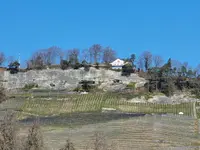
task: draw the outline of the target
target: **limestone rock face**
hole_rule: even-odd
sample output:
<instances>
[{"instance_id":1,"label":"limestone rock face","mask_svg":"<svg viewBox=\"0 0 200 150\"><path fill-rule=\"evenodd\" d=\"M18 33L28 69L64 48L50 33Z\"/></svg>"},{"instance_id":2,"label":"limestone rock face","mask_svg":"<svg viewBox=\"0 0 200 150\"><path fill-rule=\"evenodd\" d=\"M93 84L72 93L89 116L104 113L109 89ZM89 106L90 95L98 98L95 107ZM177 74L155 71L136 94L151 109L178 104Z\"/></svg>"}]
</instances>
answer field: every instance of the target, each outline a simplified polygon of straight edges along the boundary
<instances>
[{"instance_id":1,"label":"limestone rock face","mask_svg":"<svg viewBox=\"0 0 200 150\"><path fill-rule=\"evenodd\" d=\"M130 100L129 101L129 102L136 103L144 103L146 102L151 103L166 104L177 104L190 102L194 102L199 101L198 99L194 98L192 98L190 94L186 93L181 93L177 94L173 95L175 96L169 97L168 97L164 95L156 95L151 98L147 100L146 101L144 97L137 97Z\"/></svg>"},{"instance_id":2,"label":"limestone rock face","mask_svg":"<svg viewBox=\"0 0 200 150\"><path fill-rule=\"evenodd\" d=\"M112 71L110 70L100 69L96 69L91 67L89 71L88 72L83 69L85 68L81 68L77 70L72 69L64 70L59 69L37 70L31 70L27 72L20 72L16 74L11 74L7 71L5 71L2 75L3 77L7 82L4 83L4 87L10 90L13 90L19 88L23 88L26 84L37 83L39 88L52 89L64 89L69 91L72 90L77 87L78 83L82 80L90 80L95 81L95 84L97 84L99 88L108 91L108 90L112 91L124 89L128 83L132 82L136 82L136 87L138 87L142 86L146 83L145 79L139 77L138 75L134 74L128 77L121 76L121 72ZM122 83L115 83L112 81L116 79L122 81Z\"/></svg>"}]
</instances>

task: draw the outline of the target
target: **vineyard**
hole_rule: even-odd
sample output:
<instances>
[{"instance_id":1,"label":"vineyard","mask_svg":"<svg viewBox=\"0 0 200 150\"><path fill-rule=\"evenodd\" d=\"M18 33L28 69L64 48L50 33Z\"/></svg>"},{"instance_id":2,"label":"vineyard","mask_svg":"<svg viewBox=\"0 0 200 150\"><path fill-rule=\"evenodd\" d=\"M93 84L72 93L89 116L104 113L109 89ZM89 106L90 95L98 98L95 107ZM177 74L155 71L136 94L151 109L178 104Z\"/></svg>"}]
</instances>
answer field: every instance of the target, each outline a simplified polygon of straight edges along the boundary
<instances>
[{"instance_id":1,"label":"vineyard","mask_svg":"<svg viewBox=\"0 0 200 150\"><path fill-rule=\"evenodd\" d=\"M39 98L27 99L24 104L21 108L21 113L34 115L45 116L57 116L63 114L75 113L84 112L101 112L103 107L104 108L111 108L116 109L116 111L125 113L169 113L178 114L179 112L183 112L185 116L186 115L190 115L189 116L193 115L193 103L189 103L175 104L174 105L168 104L164 104L142 103L132 103L126 100L122 99L118 96L110 94L88 94L86 95L68 95L64 97L66 98L54 98L50 99L46 98Z\"/></svg>"}]
</instances>

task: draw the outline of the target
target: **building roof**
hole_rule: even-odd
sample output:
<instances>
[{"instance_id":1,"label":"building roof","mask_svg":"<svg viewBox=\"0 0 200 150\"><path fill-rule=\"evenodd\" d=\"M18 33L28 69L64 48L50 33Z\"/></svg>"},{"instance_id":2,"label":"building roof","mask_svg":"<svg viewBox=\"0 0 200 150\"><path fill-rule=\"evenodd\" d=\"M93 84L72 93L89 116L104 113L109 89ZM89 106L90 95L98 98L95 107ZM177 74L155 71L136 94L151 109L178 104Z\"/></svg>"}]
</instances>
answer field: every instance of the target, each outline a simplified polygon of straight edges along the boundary
<instances>
[{"instance_id":1,"label":"building roof","mask_svg":"<svg viewBox=\"0 0 200 150\"><path fill-rule=\"evenodd\" d=\"M117 59L111 63L109 63L113 66L123 66L125 64L123 60L119 59Z\"/></svg>"}]
</instances>

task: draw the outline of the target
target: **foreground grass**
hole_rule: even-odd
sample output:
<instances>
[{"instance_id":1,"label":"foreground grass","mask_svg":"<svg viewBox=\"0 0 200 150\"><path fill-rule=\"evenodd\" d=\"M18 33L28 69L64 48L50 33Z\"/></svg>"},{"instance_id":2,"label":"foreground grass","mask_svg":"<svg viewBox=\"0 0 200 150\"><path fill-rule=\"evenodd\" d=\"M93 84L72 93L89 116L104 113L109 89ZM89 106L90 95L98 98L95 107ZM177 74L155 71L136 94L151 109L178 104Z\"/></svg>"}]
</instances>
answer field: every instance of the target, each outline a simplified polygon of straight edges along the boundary
<instances>
[{"instance_id":1,"label":"foreground grass","mask_svg":"<svg viewBox=\"0 0 200 150\"><path fill-rule=\"evenodd\" d=\"M21 112L19 116L19 118L27 115L42 116L56 116L68 114L72 113L89 112L101 112L103 107L104 108L113 108L121 112L138 113L172 113L176 114L180 112L182 112L187 115L192 115L193 111L192 103L185 103L172 105L170 104L163 104L141 103L131 103L125 100L122 100L119 96L108 94L90 94L86 95L79 95L73 96L71 95L66 97L62 99L58 99L54 98L49 100L44 98L35 98L27 100L21 108Z\"/></svg>"}]
</instances>

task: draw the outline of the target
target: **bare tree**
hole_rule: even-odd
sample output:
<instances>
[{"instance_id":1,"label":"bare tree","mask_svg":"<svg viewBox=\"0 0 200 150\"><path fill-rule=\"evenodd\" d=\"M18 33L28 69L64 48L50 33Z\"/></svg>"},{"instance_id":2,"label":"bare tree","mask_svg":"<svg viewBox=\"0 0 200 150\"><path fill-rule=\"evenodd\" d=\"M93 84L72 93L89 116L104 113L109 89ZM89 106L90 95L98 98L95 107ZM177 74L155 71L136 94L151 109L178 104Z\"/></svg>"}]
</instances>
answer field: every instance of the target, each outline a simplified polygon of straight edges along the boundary
<instances>
[{"instance_id":1,"label":"bare tree","mask_svg":"<svg viewBox=\"0 0 200 150\"><path fill-rule=\"evenodd\" d=\"M89 49L85 49L81 51L81 60L84 61L89 62L89 56L90 58L89 53Z\"/></svg>"},{"instance_id":2,"label":"bare tree","mask_svg":"<svg viewBox=\"0 0 200 150\"><path fill-rule=\"evenodd\" d=\"M195 70L197 75L200 75L200 64L198 64Z\"/></svg>"},{"instance_id":3,"label":"bare tree","mask_svg":"<svg viewBox=\"0 0 200 150\"><path fill-rule=\"evenodd\" d=\"M61 48L60 48L56 46L51 46L53 47L49 47L49 48L44 50L44 54L46 58L47 63L46 61L47 66L48 65L52 65L51 64L55 63L57 57L61 57L62 55L62 53Z\"/></svg>"},{"instance_id":4,"label":"bare tree","mask_svg":"<svg viewBox=\"0 0 200 150\"><path fill-rule=\"evenodd\" d=\"M143 70L144 68L144 63L142 55L141 57L140 55L137 62L138 68L139 68Z\"/></svg>"},{"instance_id":5,"label":"bare tree","mask_svg":"<svg viewBox=\"0 0 200 150\"><path fill-rule=\"evenodd\" d=\"M46 54L42 51L36 51L32 56L30 60L27 61L27 68L32 68L41 69L46 65L47 59Z\"/></svg>"},{"instance_id":6,"label":"bare tree","mask_svg":"<svg viewBox=\"0 0 200 150\"><path fill-rule=\"evenodd\" d=\"M116 59L116 52L112 49L113 48L107 47L103 50L103 62L106 63L110 63Z\"/></svg>"},{"instance_id":7,"label":"bare tree","mask_svg":"<svg viewBox=\"0 0 200 150\"><path fill-rule=\"evenodd\" d=\"M15 60L14 56L10 56L8 57L7 58L7 63L9 64L15 61Z\"/></svg>"},{"instance_id":8,"label":"bare tree","mask_svg":"<svg viewBox=\"0 0 200 150\"><path fill-rule=\"evenodd\" d=\"M74 145L70 140L69 138L66 142L65 146L59 150L75 150Z\"/></svg>"},{"instance_id":9,"label":"bare tree","mask_svg":"<svg viewBox=\"0 0 200 150\"><path fill-rule=\"evenodd\" d=\"M145 70L147 70L151 67L152 63L152 56L151 52L147 51L144 51L142 55L142 56L144 63Z\"/></svg>"},{"instance_id":10,"label":"bare tree","mask_svg":"<svg viewBox=\"0 0 200 150\"><path fill-rule=\"evenodd\" d=\"M95 44L91 46L89 50L90 52L90 56L92 56L95 64L96 63L97 63L100 58L100 57L102 53L102 46L99 44Z\"/></svg>"},{"instance_id":11,"label":"bare tree","mask_svg":"<svg viewBox=\"0 0 200 150\"><path fill-rule=\"evenodd\" d=\"M108 149L108 146L106 142L105 135L104 137L103 133L97 132L93 135L95 136L94 143L94 150L104 150Z\"/></svg>"},{"instance_id":12,"label":"bare tree","mask_svg":"<svg viewBox=\"0 0 200 150\"><path fill-rule=\"evenodd\" d=\"M187 71L189 69L188 64L188 62L183 62L183 65L186 69Z\"/></svg>"},{"instance_id":13,"label":"bare tree","mask_svg":"<svg viewBox=\"0 0 200 150\"><path fill-rule=\"evenodd\" d=\"M28 136L26 142L25 141L25 145L24 149L27 150L43 150L44 146L43 138L40 128L38 121L35 121L33 125L29 130Z\"/></svg>"},{"instance_id":14,"label":"bare tree","mask_svg":"<svg viewBox=\"0 0 200 150\"><path fill-rule=\"evenodd\" d=\"M7 114L4 118L2 123L1 121L0 128L0 150L15 150L17 149L16 138L16 125L15 114L13 113L9 114Z\"/></svg>"},{"instance_id":15,"label":"bare tree","mask_svg":"<svg viewBox=\"0 0 200 150\"><path fill-rule=\"evenodd\" d=\"M174 59L171 61L172 65L171 63L172 67L172 68L176 68L176 69L179 73L181 70L182 65L183 66L181 62L177 60Z\"/></svg>"},{"instance_id":16,"label":"bare tree","mask_svg":"<svg viewBox=\"0 0 200 150\"><path fill-rule=\"evenodd\" d=\"M3 52L0 52L0 65L2 65L5 61L5 59L6 61L5 56Z\"/></svg>"},{"instance_id":17,"label":"bare tree","mask_svg":"<svg viewBox=\"0 0 200 150\"><path fill-rule=\"evenodd\" d=\"M161 67L161 65L162 65L164 61L162 57L158 55L154 55L156 56L153 56L153 62L155 67Z\"/></svg>"},{"instance_id":18,"label":"bare tree","mask_svg":"<svg viewBox=\"0 0 200 150\"><path fill-rule=\"evenodd\" d=\"M69 60L71 64L75 64L79 62L78 56L79 58L79 49L73 48L75 49L68 50L68 54Z\"/></svg>"}]
</instances>

